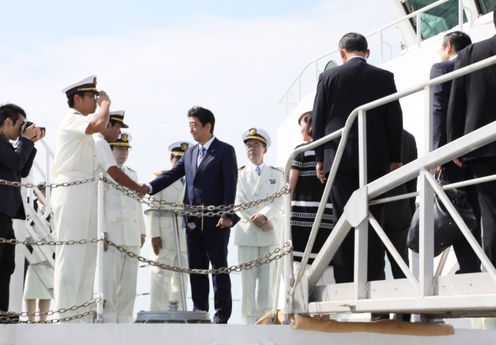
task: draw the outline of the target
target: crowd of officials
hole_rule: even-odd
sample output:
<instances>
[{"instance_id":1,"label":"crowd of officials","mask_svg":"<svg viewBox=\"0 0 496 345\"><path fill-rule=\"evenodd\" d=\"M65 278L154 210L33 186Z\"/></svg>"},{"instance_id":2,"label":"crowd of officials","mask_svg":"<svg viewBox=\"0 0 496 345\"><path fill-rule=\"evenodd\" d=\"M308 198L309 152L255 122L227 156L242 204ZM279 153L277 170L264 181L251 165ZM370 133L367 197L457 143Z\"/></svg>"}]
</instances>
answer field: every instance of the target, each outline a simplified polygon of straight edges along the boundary
<instances>
[{"instance_id":1,"label":"crowd of officials","mask_svg":"<svg viewBox=\"0 0 496 345\"><path fill-rule=\"evenodd\" d=\"M139 183L135 171L126 165L130 146L130 135L120 130L128 127L124 121L124 111L110 111L111 100L106 93L97 89L96 77L91 76L64 89L69 109L62 119L57 132L56 151L52 171L57 183L87 179L102 173L117 183L141 195L150 194L159 200L196 205L231 205L257 200L279 191L286 184L283 172L265 162L264 157L271 144L270 135L262 128L250 128L242 135L248 163L238 169L235 148L214 136L215 118L211 111L202 107L192 107L187 114L189 129L195 145L183 140L169 145L171 169L158 172L150 183ZM283 198L234 213L224 213L211 217L199 215L181 217L155 209L146 210L144 219L140 203L107 185L105 196L105 235L107 239L138 255L147 233L157 261L171 265L181 265L196 269L228 267L227 250L232 229L239 262L246 262L267 254L282 241ZM343 65L324 72L320 75L313 109L298 117L303 144L319 139L343 127L351 111L361 105L396 92L393 73L366 63L370 52L365 37L357 33L348 33L338 42ZM432 118L435 149L493 121L496 98L491 96L496 90L496 66L432 87ZM336 140L297 156L292 163L289 180L292 203L290 218L295 265L298 269L338 145ZM415 138L403 129L401 103L394 101L367 112L367 181L372 181L417 158ZM28 175L36 153L35 142L44 137L44 130L26 121L25 111L13 104L0 106L0 179L18 181ZM55 254L54 293L55 309L77 305L92 299L96 260L96 245L57 245ZM52 230L59 241L96 238L97 198L95 183L82 183L52 190ZM105 245L104 270L105 322L131 322L136 289L138 263L112 246ZM312 261L328 237L352 194L359 187L358 132L356 124L351 131L310 257ZM182 294L189 279L194 310L209 311L209 279L208 275L192 274L187 276L152 267L150 311L168 310L170 301L177 301L180 309L186 308ZM466 34L456 31L447 34L442 40L439 63L433 64L430 77L433 78L496 54L496 36L474 44ZM272 307L277 265L271 264L242 271L242 320L252 324ZM495 228L496 182L489 182L466 189L478 221L474 234L494 265L496 261ZM407 264L406 236L415 207L414 199L369 208ZM492 143L438 168L450 182L496 173L496 143ZM0 238L14 238L12 218L25 218L19 187L0 186ZM354 232L349 232L330 263L329 280L339 283L354 281ZM228 323L232 310L231 283L229 274L213 274L214 302L213 323ZM368 230L368 280L385 280L385 248L374 231ZM14 269L14 246L0 245L0 310L8 310L9 279ZM454 247L461 273L480 271L480 261L466 240L462 238ZM416 180L392 190L390 195L416 191ZM391 259L394 278L401 278L404 274Z\"/></svg>"}]
</instances>

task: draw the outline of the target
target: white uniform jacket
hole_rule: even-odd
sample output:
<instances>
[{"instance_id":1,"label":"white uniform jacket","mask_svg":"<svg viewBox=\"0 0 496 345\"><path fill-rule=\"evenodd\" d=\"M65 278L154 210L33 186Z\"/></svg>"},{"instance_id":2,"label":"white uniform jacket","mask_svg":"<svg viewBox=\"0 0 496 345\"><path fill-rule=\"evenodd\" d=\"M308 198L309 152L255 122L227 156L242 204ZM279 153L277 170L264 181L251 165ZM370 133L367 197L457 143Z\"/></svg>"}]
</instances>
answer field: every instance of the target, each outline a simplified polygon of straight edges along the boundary
<instances>
[{"instance_id":1,"label":"white uniform jacket","mask_svg":"<svg viewBox=\"0 0 496 345\"><path fill-rule=\"evenodd\" d=\"M141 236L146 234L142 207L140 202L125 195L106 183L105 200L105 222L108 239L119 245L134 246L141 247ZM123 172L136 182L138 181L137 174L135 171L126 166L121 166Z\"/></svg>"},{"instance_id":2,"label":"white uniform jacket","mask_svg":"<svg viewBox=\"0 0 496 345\"><path fill-rule=\"evenodd\" d=\"M165 212L149 210L146 214L145 220L148 237L151 239L155 237L161 237L165 249L176 250L176 242L174 232L174 220L172 214L168 215ZM179 203L183 202L185 190L185 184L180 180L177 181L157 194L153 196L155 200ZM181 250L186 250L185 239L185 234L183 229L183 220L181 216L177 216L177 223L179 227L180 245Z\"/></svg>"},{"instance_id":3,"label":"white uniform jacket","mask_svg":"<svg viewBox=\"0 0 496 345\"><path fill-rule=\"evenodd\" d=\"M270 202L266 202L256 207L236 213L241 218L234 228L234 241L235 245L244 246L271 246L276 244L281 240L283 221L283 198L281 197ZM236 196L236 204L257 200L265 197L281 189L285 184L283 171L268 165L264 165L259 177L255 170L256 166L250 163L246 166L241 167L238 172L238 180ZM272 223L273 229L269 231L264 231L255 225L250 219L251 216L258 213L263 214Z\"/></svg>"}]
</instances>

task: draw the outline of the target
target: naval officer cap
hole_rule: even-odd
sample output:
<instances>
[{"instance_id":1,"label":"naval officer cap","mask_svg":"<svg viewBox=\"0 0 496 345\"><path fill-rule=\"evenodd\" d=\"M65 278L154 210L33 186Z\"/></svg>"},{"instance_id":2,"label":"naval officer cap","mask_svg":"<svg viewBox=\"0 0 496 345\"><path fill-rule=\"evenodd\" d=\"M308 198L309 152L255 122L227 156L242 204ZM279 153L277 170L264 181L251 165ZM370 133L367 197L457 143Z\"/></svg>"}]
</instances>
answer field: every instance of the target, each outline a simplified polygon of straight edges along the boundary
<instances>
[{"instance_id":1,"label":"naval officer cap","mask_svg":"<svg viewBox=\"0 0 496 345\"><path fill-rule=\"evenodd\" d=\"M96 94L98 96L99 92L96 87L97 83L96 76L92 75L69 86L68 86L62 90L66 95L69 98L75 94L77 93L84 92L92 92Z\"/></svg>"},{"instance_id":2,"label":"naval officer cap","mask_svg":"<svg viewBox=\"0 0 496 345\"><path fill-rule=\"evenodd\" d=\"M124 123L124 117L125 111L123 110L120 110L116 111L111 111L109 115L110 122L111 121L119 122L121 124L121 128L129 128L129 126L128 125Z\"/></svg>"},{"instance_id":3,"label":"naval officer cap","mask_svg":"<svg viewBox=\"0 0 496 345\"><path fill-rule=\"evenodd\" d=\"M132 138L130 134L128 133L120 133L115 142L111 142L110 145L112 147L124 147L131 148L130 142Z\"/></svg>"},{"instance_id":4,"label":"naval officer cap","mask_svg":"<svg viewBox=\"0 0 496 345\"><path fill-rule=\"evenodd\" d=\"M245 143L249 140L256 140L260 142L266 146L267 147L269 147L271 143L270 137L266 131L260 128L251 128L245 132L242 136L243 142Z\"/></svg>"},{"instance_id":5,"label":"naval officer cap","mask_svg":"<svg viewBox=\"0 0 496 345\"><path fill-rule=\"evenodd\" d=\"M170 151L172 155L180 157L181 156L186 152L191 145L189 142L183 141L177 141L179 142L175 142L168 146L168 150Z\"/></svg>"}]
</instances>

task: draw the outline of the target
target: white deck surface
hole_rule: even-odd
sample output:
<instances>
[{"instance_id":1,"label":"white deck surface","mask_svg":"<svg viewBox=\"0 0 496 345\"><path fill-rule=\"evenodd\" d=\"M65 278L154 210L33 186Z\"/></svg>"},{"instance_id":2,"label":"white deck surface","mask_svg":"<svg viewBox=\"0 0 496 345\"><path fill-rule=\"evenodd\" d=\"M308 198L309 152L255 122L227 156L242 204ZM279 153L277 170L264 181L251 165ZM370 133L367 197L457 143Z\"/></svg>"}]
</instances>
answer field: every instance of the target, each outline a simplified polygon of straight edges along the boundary
<instances>
[{"instance_id":1,"label":"white deck surface","mask_svg":"<svg viewBox=\"0 0 496 345\"><path fill-rule=\"evenodd\" d=\"M0 325L0 345L48 344L52 345L61 344L67 345L86 344L138 344L142 345L169 344L221 345L240 344L247 345L304 344L315 345L322 344L329 345L366 344L370 345L379 344L421 345L426 344L439 345L444 344L448 345L468 344L472 345L485 344L492 345L496 343L496 330L456 330L455 335L450 336L428 337L397 335L387 335L371 333L324 333L291 329L289 326L221 325L138 324L137 324L62 324L58 325Z\"/></svg>"}]
</instances>

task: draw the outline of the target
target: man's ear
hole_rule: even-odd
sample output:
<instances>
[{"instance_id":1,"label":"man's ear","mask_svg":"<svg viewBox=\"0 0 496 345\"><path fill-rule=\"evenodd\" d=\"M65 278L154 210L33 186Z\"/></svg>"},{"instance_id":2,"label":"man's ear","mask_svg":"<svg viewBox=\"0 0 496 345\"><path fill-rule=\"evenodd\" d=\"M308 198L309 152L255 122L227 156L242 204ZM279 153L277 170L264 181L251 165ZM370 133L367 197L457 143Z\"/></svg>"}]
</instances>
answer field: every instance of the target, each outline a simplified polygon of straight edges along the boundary
<instances>
[{"instance_id":1,"label":"man's ear","mask_svg":"<svg viewBox=\"0 0 496 345\"><path fill-rule=\"evenodd\" d=\"M368 48L365 53L365 58L367 58L368 59L370 55L370 51Z\"/></svg>"},{"instance_id":2,"label":"man's ear","mask_svg":"<svg viewBox=\"0 0 496 345\"><path fill-rule=\"evenodd\" d=\"M341 48L340 51L340 55L343 63L346 63L347 59L347 53L345 49L343 48Z\"/></svg>"}]
</instances>

